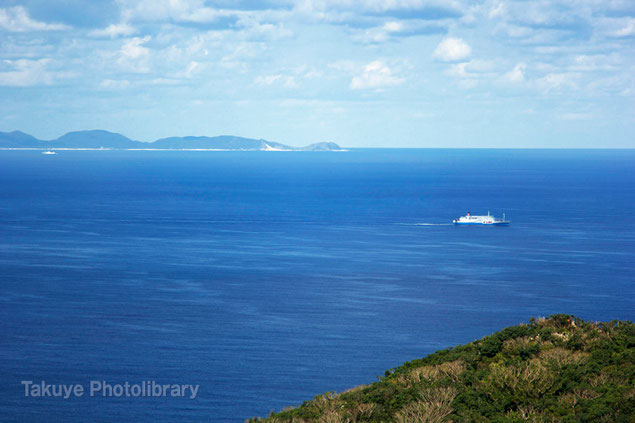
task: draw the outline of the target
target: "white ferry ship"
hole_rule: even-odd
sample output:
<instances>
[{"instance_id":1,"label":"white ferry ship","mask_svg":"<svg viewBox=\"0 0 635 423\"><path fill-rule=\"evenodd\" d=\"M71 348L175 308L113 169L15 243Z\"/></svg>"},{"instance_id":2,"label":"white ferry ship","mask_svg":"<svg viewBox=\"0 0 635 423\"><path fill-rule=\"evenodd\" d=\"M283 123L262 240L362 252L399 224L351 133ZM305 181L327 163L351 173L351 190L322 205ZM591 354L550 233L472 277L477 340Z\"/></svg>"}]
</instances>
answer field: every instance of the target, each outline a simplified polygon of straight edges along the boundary
<instances>
[{"instance_id":1,"label":"white ferry ship","mask_svg":"<svg viewBox=\"0 0 635 423\"><path fill-rule=\"evenodd\" d=\"M57 154L57 153L53 151L48 150L43 152L42 153L42 154L49 155L53 155Z\"/></svg>"},{"instance_id":2,"label":"white ferry ship","mask_svg":"<svg viewBox=\"0 0 635 423\"><path fill-rule=\"evenodd\" d=\"M490 215L489 210L487 216L479 215L472 215L468 212L466 216L459 217L453 220L453 223L459 225L509 225L510 221L506 220L504 213L502 218L497 218Z\"/></svg>"}]
</instances>

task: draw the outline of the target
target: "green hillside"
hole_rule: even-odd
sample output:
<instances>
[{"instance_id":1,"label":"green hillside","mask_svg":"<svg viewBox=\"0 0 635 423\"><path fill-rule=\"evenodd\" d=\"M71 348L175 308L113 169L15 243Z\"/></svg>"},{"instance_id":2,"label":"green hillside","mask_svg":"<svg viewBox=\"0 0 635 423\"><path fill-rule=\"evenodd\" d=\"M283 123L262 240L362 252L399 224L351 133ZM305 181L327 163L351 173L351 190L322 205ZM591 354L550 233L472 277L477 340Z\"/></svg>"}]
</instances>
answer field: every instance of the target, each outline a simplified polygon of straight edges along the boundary
<instances>
[{"instance_id":1,"label":"green hillside","mask_svg":"<svg viewBox=\"0 0 635 423\"><path fill-rule=\"evenodd\" d=\"M604 323L590 323L569 315L553 315L548 318L532 319L529 324L511 327L469 344L440 351L421 359L414 360L388 372L377 382L357 387L341 393L328 393L320 395L296 408L289 408L265 418L253 418L248 422L293 423L310 422L339 423L370 422L426 423L447 422L625 422L635 422L635 350L635 330L632 322L616 321Z\"/></svg>"}]
</instances>

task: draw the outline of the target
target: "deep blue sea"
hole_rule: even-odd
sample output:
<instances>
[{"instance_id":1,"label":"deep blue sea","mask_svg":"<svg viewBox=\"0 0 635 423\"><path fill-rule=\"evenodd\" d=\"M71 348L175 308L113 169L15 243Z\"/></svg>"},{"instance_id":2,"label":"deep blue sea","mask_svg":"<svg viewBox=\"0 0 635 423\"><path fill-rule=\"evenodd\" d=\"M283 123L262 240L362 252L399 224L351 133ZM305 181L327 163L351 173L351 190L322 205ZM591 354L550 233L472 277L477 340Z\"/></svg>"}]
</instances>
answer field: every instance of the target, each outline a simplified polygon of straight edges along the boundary
<instances>
[{"instance_id":1,"label":"deep blue sea","mask_svg":"<svg viewBox=\"0 0 635 423\"><path fill-rule=\"evenodd\" d=\"M241 152L63 151L49 157L37 151L0 151L0 422L68 421L236 422L309 399L315 395L373 381L386 370L443 348L466 343L502 328L554 313L570 313L589 320L633 319L635 312L635 150L415 150L398 149L339 152ZM197 398L26 398L22 380L87 386L92 379L114 384L143 382L201 384ZM465 213L505 215L513 223L508 227L454 227L450 221Z\"/></svg>"}]
</instances>

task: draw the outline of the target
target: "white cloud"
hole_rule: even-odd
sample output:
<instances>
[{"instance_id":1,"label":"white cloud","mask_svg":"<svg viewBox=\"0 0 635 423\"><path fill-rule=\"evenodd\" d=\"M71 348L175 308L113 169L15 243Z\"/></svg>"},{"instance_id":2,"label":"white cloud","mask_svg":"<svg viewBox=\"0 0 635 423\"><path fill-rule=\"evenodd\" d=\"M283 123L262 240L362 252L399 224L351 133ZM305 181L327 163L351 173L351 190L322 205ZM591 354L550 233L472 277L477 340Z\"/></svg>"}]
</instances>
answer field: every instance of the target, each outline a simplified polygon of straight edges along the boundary
<instances>
[{"instance_id":1,"label":"white cloud","mask_svg":"<svg viewBox=\"0 0 635 423\"><path fill-rule=\"evenodd\" d=\"M130 85L130 81L126 80L119 80L105 79L100 83L100 87L107 89L121 89L126 88Z\"/></svg>"},{"instance_id":2,"label":"white cloud","mask_svg":"<svg viewBox=\"0 0 635 423\"><path fill-rule=\"evenodd\" d=\"M404 79L394 76L392 71L383 61L377 60L367 64L364 68L361 74L353 77L350 84L350 88L355 90L368 89L381 89L387 87L398 85L404 82Z\"/></svg>"},{"instance_id":3,"label":"white cloud","mask_svg":"<svg viewBox=\"0 0 635 423\"><path fill-rule=\"evenodd\" d=\"M510 72L506 73L504 77L509 81L512 82L517 82L515 83L523 82L525 79L526 64L521 62L516 65Z\"/></svg>"},{"instance_id":4,"label":"white cloud","mask_svg":"<svg viewBox=\"0 0 635 423\"><path fill-rule=\"evenodd\" d=\"M151 39L150 35L142 38L136 37L125 40L119 52L120 56L117 62L124 69L132 72L145 73L149 72L148 62L150 55L150 50L146 47L142 45Z\"/></svg>"},{"instance_id":5,"label":"white cloud","mask_svg":"<svg viewBox=\"0 0 635 423\"><path fill-rule=\"evenodd\" d=\"M186 78L190 78L201 71L203 67L199 62L195 61L191 61L184 72L183 71L182 76Z\"/></svg>"},{"instance_id":6,"label":"white cloud","mask_svg":"<svg viewBox=\"0 0 635 423\"><path fill-rule=\"evenodd\" d=\"M403 23L396 21L389 21L378 27L367 29L354 36L354 39L366 43L381 43L386 41L394 34L398 33L404 29Z\"/></svg>"},{"instance_id":7,"label":"white cloud","mask_svg":"<svg viewBox=\"0 0 635 423\"><path fill-rule=\"evenodd\" d=\"M310 67L306 65L299 65L275 74L258 76L254 78L254 82L259 85L269 86L276 85L280 85L286 88L297 88L300 82L323 77L324 73L321 71Z\"/></svg>"},{"instance_id":8,"label":"white cloud","mask_svg":"<svg viewBox=\"0 0 635 423\"><path fill-rule=\"evenodd\" d=\"M626 18L621 24L619 28L611 32L610 31L610 35L616 37L626 37L635 35L635 18Z\"/></svg>"},{"instance_id":9,"label":"white cloud","mask_svg":"<svg viewBox=\"0 0 635 423\"><path fill-rule=\"evenodd\" d=\"M128 58L136 59L144 57L148 57L149 49L141 45L150 40L150 36L143 37L145 38L135 37L126 41L125 41L121 49L122 55Z\"/></svg>"},{"instance_id":10,"label":"white cloud","mask_svg":"<svg viewBox=\"0 0 635 423\"><path fill-rule=\"evenodd\" d=\"M471 52L470 46L461 39L449 37L440 42L433 54L433 57L441 61L446 61L450 62L463 60L469 56Z\"/></svg>"},{"instance_id":11,"label":"white cloud","mask_svg":"<svg viewBox=\"0 0 635 423\"><path fill-rule=\"evenodd\" d=\"M107 27L103 29L91 31L90 35L97 37L106 37L115 38L119 36L128 36L133 34L137 32L135 28L125 23L118 24L112 24Z\"/></svg>"},{"instance_id":12,"label":"white cloud","mask_svg":"<svg viewBox=\"0 0 635 423\"><path fill-rule=\"evenodd\" d=\"M155 78L144 82L146 85L165 86L175 86L180 84L181 83L180 79L170 78Z\"/></svg>"},{"instance_id":13,"label":"white cloud","mask_svg":"<svg viewBox=\"0 0 635 423\"><path fill-rule=\"evenodd\" d=\"M539 79L537 81L538 86L545 92L559 91L566 88L571 89L576 89L577 85L575 81L576 77L574 74L568 73L550 73Z\"/></svg>"},{"instance_id":14,"label":"white cloud","mask_svg":"<svg viewBox=\"0 0 635 423\"><path fill-rule=\"evenodd\" d=\"M283 76L281 74L278 74L274 75L260 76L256 77L255 82L260 85L272 85L277 81Z\"/></svg>"},{"instance_id":15,"label":"white cloud","mask_svg":"<svg viewBox=\"0 0 635 423\"><path fill-rule=\"evenodd\" d=\"M581 29L580 26L592 16L594 12L601 16L599 12L606 11L606 5L610 1L602 0L576 0L555 2L551 0L533 0L531 1L506 1L502 7L496 8L498 16L509 24L540 31L546 30L569 31L575 32Z\"/></svg>"},{"instance_id":16,"label":"white cloud","mask_svg":"<svg viewBox=\"0 0 635 423\"><path fill-rule=\"evenodd\" d=\"M38 85L48 85L52 83L54 78L54 74L47 70L47 65L51 59L43 59L35 60L21 59L12 61L7 60L3 62L14 69L4 72L0 72L0 85L5 86L16 86L20 87Z\"/></svg>"},{"instance_id":17,"label":"white cloud","mask_svg":"<svg viewBox=\"0 0 635 423\"><path fill-rule=\"evenodd\" d=\"M0 9L0 28L12 32L46 31L61 30L65 30L71 28L66 25L55 23L52 24L36 21L31 18L25 8L21 6Z\"/></svg>"},{"instance_id":18,"label":"white cloud","mask_svg":"<svg viewBox=\"0 0 635 423\"><path fill-rule=\"evenodd\" d=\"M383 26L383 29L387 31L388 32L399 32L403 30L405 25L401 22L397 21L388 21L390 22L386 22Z\"/></svg>"},{"instance_id":19,"label":"white cloud","mask_svg":"<svg viewBox=\"0 0 635 423\"><path fill-rule=\"evenodd\" d=\"M458 63L451 66L448 72L451 75L461 77L468 77L468 74L466 69L468 64L468 62L461 62L463 63Z\"/></svg>"},{"instance_id":20,"label":"white cloud","mask_svg":"<svg viewBox=\"0 0 635 423\"><path fill-rule=\"evenodd\" d=\"M311 68L309 68L305 65L301 65L301 66L296 67L295 72L300 75L304 78L309 79L316 78L320 78L324 76L324 72L322 70Z\"/></svg>"},{"instance_id":21,"label":"white cloud","mask_svg":"<svg viewBox=\"0 0 635 423\"><path fill-rule=\"evenodd\" d=\"M441 32L445 32L445 26L436 22L432 23L417 19L404 19L402 20L391 20L383 22L379 25L368 28L350 28L353 40L365 43L382 43L390 40L394 40L399 37L406 37L424 35L436 34Z\"/></svg>"},{"instance_id":22,"label":"white cloud","mask_svg":"<svg viewBox=\"0 0 635 423\"><path fill-rule=\"evenodd\" d=\"M256 84L261 85L270 86L276 84L280 84L287 88L296 88L297 84L296 80L294 76L279 74L273 74L275 75L257 76L254 81Z\"/></svg>"},{"instance_id":23,"label":"white cloud","mask_svg":"<svg viewBox=\"0 0 635 423\"><path fill-rule=\"evenodd\" d=\"M481 60L469 60L471 61L453 64L448 71L449 75L457 76L463 78L476 77L485 75L493 73L495 69L495 64L493 61Z\"/></svg>"},{"instance_id":24,"label":"white cloud","mask_svg":"<svg viewBox=\"0 0 635 423\"><path fill-rule=\"evenodd\" d=\"M159 21L166 20L172 20L176 22L183 22L206 23L212 22L221 17L228 16L236 14L236 12L213 8L206 6L204 0L120 0L123 10L122 14L125 20Z\"/></svg>"},{"instance_id":25,"label":"white cloud","mask_svg":"<svg viewBox=\"0 0 635 423\"><path fill-rule=\"evenodd\" d=\"M376 12L380 12L390 10L398 10L419 9L425 6L440 7L448 7L457 5L455 1L441 1L407 0L302 0L295 2L295 9L304 12L326 12L333 9L352 9L357 11Z\"/></svg>"},{"instance_id":26,"label":"white cloud","mask_svg":"<svg viewBox=\"0 0 635 423\"><path fill-rule=\"evenodd\" d=\"M242 38L249 39L264 40L262 39L275 41L293 36L293 32L281 24L263 23L259 22L259 20L253 17L244 16L238 21L238 25L241 29L240 33Z\"/></svg>"},{"instance_id":27,"label":"white cloud","mask_svg":"<svg viewBox=\"0 0 635 423\"><path fill-rule=\"evenodd\" d=\"M585 72L606 71L610 71L618 69L620 64L619 56L615 55L602 55L604 54L588 55L583 54L581 55L577 55L572 58L572 64L568 66L568 69L572 71Z\"/></svg>"},{"instance_id":28,"label":"white cloud","mask_svg":"<svg viewBox=\"0 0 635 423\"><path fill-rule=\"evenodd\" d=\"M505 8L504 4L500 1L496 1L496 2L490 9L488 13L489 18L494 18L500 16L502 16L505 12Z\"/></svg>"}]
</instances>

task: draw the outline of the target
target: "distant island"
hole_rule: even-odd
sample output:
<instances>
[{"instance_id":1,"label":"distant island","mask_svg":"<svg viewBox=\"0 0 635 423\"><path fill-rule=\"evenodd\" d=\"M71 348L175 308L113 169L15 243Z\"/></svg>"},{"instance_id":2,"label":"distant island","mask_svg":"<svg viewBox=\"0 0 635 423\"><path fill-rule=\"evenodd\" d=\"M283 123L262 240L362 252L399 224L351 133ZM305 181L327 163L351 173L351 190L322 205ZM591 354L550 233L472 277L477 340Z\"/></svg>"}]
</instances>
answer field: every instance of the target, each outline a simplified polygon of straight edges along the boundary
<instances>
[{"instance_id":1,"label":"distant island","mask_svg":"<svg viewBox=\"0 0 635 423\"><path fill-rule=\"evenodd\" d=\"M635 326L629 321L615 321L604 323L589 323L573 316L560 314L548 318L532 319L529 324L511 327L465 345L441 351L390 370L377 382L356 387L339 394L331 392L320 395L295 408L289 408L265 418L251 418L250 423L367 422L424 423L460 422L632 422L635 415L634 389L635 369Z\"/></svg>"},{"instance_id":2,"label":"distant island","mask_svg":"<svg viewBox=\"0 0 635 423\"><path fill-rule=\"evenodd\" d=\"M225 150L252 151L346 151L334 142L324 142L316 143L303 147L294 147L262 139L255 139L225 135L211 137L199 136L172 137L159 139L153 142L143 142L132 140L123 135L103 130L72 131L54 140L41 140L21 131L5 132L0 132L0 149L114 149L137 150Z\"/></svg>"}]
</instances>

